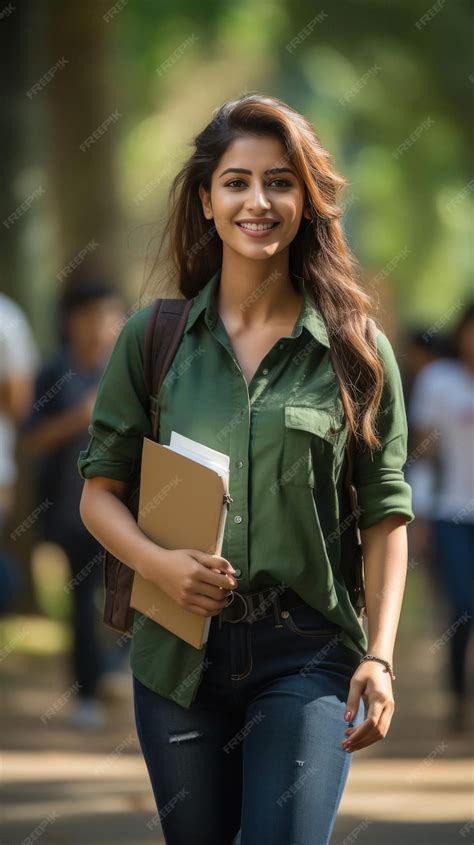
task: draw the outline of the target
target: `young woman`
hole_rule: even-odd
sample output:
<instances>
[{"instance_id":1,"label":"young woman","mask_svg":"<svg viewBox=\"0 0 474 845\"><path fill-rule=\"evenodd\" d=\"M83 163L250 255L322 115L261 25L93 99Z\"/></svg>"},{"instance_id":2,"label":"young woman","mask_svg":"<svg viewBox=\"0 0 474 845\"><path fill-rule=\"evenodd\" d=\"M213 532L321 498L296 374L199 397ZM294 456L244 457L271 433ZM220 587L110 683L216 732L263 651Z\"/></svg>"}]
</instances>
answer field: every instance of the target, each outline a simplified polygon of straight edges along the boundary
<instances>
[{"instance_id":1,"label":"young woman","mask_svg":"<svg viewBox=\"0 0 474 845\"><path fill-rule=\"evenodd\" d=\"M143 437L152 435L143 372L143 340L150 304L132 315L123 328L98 391L89 446L79 455L78 467L85 481L80 511L87 528L120 559L159 585L183 607L212 619L207 647L198 651L136 611L131 650L136 726L159 812L149 825L162 825L167 845L231 845L240 829L240 845L322 845L329 841L353 752L387 735L394 707L391 665L407 567L406 524L413 519L410 488L404 478L407 430L400 375L392 346L380 330L374 348L362 328L370 299L356 282L354 265L341 228L337 194L343 183L309 121L280 100L252 93L224 103L195 140L195 149L173 182L169 219L163 235L182 295L193 302L177 354L160 389L160 442L168 443L172 429L230 455L230 505L221 557L193 549L165 550L144 537L121 499L139 469ZM357 438L355 472L365 564L368 638L352 605L342 572L354 513L343 495L348 431Z\"/></svg>"}]
</instances>

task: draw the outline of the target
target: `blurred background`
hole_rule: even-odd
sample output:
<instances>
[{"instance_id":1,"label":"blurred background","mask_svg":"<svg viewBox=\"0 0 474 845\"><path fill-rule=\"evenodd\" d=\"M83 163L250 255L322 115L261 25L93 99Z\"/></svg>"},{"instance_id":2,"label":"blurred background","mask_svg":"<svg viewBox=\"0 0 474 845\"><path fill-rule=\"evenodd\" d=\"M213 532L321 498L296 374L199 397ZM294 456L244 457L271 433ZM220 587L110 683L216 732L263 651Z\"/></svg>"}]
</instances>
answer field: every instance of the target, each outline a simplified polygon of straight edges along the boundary
<instances>
[{"instance_id":1,"label":"blurred background","mask_svg":"<svg viewBox=\"0 0 474 845\"><path fill-rule=\"evenodd\" d=\"M396 713L386 740L356 754L331 842L400 845L473 842L472 609L474 544L474 327L471 223L474 180L472 172L472 16L469 3L422 0L344 0L321 8L303 0L229 3L149 0L87 0L73 4L13 0L0 8L1 113L0 394L0 532L0 665L4 759L4 804L2 842L141 844L161 841L151 789L133 725L128 641L101 625L102 573L97 544L84 529L77 512L82 483L76 469L77 456L88 440L87 427L100 375L126 316L144 303L142 295L166 212L168 186L191 149L192 139L225 99L251 90L276 95L309 117L348 182L343 201L346 233L374 300L374 312L396 350L405 390L410 431L407 477L413 484L416 520L410 527L409 570L395 658ZM156 287L153 295L174 295Z\"/></svg>"}]
</instances>

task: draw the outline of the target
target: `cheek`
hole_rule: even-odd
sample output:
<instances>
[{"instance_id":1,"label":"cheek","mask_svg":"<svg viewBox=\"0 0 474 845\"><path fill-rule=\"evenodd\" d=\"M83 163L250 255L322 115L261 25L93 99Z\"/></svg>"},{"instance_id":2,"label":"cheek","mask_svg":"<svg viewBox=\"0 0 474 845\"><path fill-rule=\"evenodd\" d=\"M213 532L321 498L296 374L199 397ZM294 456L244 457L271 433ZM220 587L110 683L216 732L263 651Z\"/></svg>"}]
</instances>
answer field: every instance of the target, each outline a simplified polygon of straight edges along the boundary
<instances>
[{"instance_id":1,"label":"cheek","mask_svg":"<svg viewBox=\"0 0 474 845\"><path fill-rule=\"evenodd\" d=\"M303 198L298 194L289 194L284 197L282 196L279 201L275 202L275 208L278 213L285 221L287 225L297 229L300 223L304 208Z\"/></svg>"}]
</instances>

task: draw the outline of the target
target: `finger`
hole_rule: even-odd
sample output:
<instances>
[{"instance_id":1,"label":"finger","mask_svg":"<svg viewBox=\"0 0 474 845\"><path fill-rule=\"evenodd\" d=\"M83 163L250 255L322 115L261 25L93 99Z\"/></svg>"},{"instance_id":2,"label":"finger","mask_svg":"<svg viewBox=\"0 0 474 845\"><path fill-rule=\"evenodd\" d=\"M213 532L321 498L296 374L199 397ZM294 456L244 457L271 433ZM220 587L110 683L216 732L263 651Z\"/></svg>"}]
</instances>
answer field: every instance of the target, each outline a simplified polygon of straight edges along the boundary
<instances>
[{"instance_id":1,"label":"finger","mask_svg":"<svg viewBox=\"0 0 474 845\"><path fill-rule=\"evenodd\" d=\"M359 750L385 738L388 732L390 725L393 711L389 708L385 708L376 726L370 731L368 735L358 742L352 743L345 749L349 751L355 751Z\"/></svg>"},{"instance_id":2,"label":"finger","mask_svg":"<svg viewBox=\"0 0 474 845\"><path fill-rule=\"evenodd\" d=\"M226 589L214 586L205 582L201 582L197 587L197 592L193 595L202 595L216 600L220 602L227 598L231 594L232 590L230 588L226 588Z\"/></svg>"},{"instance_id":3,"label":"finger","mask_svg":"<svg viewBox=\"0 0 474 845\"><path fill-rule=\"evenodd\" d=\"M364 682L356 678L352 678L350 685L349 692L346 704L345 713L350 712L350 716L348 722L352 721L355 717L359 709L361 696L364 686Z\"/></svg>"},{"instance_id":4,"label":"finger","mask_svg":"<svg viewBox=\"0 0 474 845\"><path fill-rule=\"evenodd\" d=\"M354 733L351 735L350 740L351 745L358 742L366 737L373 729L378 722L383 710L383 703L374 700L369 706L366 717L360 725L355 728ZM344 744L348 744L349 740L344 740Z\"/></svg>"},{"instance_id":5,"label":"finger","mask_svg":"<svg viewBox=\"0 0 474 845\"><path fill-rule=\"evenodd\" d=\"M199 551L192 550L193 555L196 555L196 558L201 564L209 569L221 570L230 574L235 573L235 571L230 562L226 559L218 555L214 555Z\"/></svg>"},{"instance_id":6,"label":"finger","mask_svg":"<svg viewBox=\"0 0 474 845\"><path fill-rule=\"evenodd\" d=\"M209 584L216 587L220 587L224 590L228 590L237 586L237 581L231 574L223 574L213 570L209 569L204 566L202 566L198 574L198 578L201 584Z\"/></svg>"},{"instance_id":7,"label":"finger","mask_svg":"<svg viewBox=\"0 0 474 845\"><path fill-rule=\"evenodd\" d=\"M194 593L190 599L191 603L196 604L208 611L215 611L220 612L226 605L229 598L222 593L219 594L219 598L215 599L207 596L201 593Z\"/></svg>"}]
</instances>

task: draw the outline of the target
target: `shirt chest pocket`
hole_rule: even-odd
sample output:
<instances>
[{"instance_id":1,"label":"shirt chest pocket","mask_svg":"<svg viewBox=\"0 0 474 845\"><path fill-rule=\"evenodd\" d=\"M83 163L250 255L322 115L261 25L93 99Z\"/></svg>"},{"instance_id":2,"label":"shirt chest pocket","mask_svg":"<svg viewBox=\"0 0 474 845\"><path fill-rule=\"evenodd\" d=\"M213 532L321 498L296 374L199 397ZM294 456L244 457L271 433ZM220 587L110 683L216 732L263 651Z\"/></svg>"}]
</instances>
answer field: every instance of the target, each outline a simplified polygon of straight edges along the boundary
<instances>
[{"instance_id":1,"label":"shirt chest pocket","mask_svg":"<svg viewBox=\"0 0 474 845\"><path fill-rule=\"evenodd\" d=\"M281 485L305 486L314 488L318 480L332 478L335 461L345 440L345 423L343 411L299 405L287 405L284 410L284 435L283 440Z\"/></svg>"}]
</instances>

